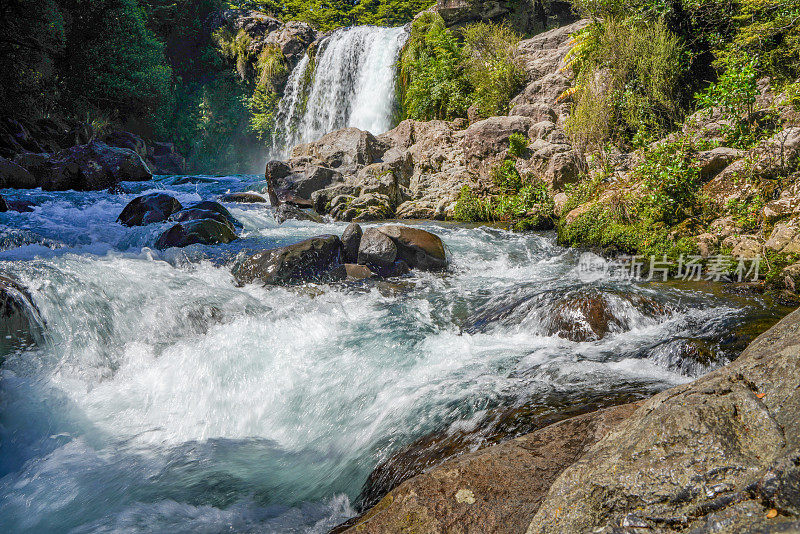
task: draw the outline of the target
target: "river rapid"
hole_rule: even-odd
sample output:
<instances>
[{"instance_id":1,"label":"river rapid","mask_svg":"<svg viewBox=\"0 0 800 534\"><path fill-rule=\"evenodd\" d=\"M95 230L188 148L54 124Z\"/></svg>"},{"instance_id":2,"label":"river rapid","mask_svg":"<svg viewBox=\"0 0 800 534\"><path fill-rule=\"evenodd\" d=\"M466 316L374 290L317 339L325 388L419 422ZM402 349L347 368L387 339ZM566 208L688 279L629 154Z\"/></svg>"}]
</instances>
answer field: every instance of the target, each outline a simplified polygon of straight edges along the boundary
<instances>
[{"instance_id":1,"label":"river rapid","mask_svg":"<svg viewBox=\"0 0 800 534\"><path fill-rule=\"evenodd\" d=\"M577 267L581 252L558 247L552 233L518 234L495 228L424 222L418 226L442 236L452 263L447 273L416 273L386 282L285 288L235 285L229 266L241 255L327 233L342 234L344 223L275 222L271 209L262 205L226 205L244 225L240 240L218 247L193 246L161 252L151 249L164 224L127 228L115 222L125 204L141 193L166 191L185 203L214 198L228 191L259 190L265 185L255 176L204 177L192 176L124 184L125 194L0 190L10 200L31 200L37 205L31 213L0 213L0 270L27 285L45 323L38 345L7 348L0 376L0 523L4 532L323 532L355 514L352 506L371 470L398 449L431 432L470 430L496 407L533 406L544 415L602 399L641 398L696 377L733 359L753 333L736 334L755 320L767 327L783 313L756 296L733 296L710 284L679 285L583 279ZM601 340L572 341L553 333L551 317L569 298L602 294L617 322ZM694 358L684 348L687 340L706 347L711 358Z\"/></svg>"}]
</instances>

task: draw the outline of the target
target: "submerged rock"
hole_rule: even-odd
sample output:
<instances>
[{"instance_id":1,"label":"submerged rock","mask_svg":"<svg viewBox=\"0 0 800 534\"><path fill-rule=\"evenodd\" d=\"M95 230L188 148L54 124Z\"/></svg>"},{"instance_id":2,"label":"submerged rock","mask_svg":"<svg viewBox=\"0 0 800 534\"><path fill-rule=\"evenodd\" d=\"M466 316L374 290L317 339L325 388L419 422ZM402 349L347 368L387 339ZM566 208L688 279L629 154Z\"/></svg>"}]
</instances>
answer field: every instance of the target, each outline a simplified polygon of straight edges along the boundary
<instances>
[{"instance_id":1,"label":"submerged rock","mask_svg":"<svg viewBox=\"0 0 800 534\"><path fill-rule=\"evenodd\" d=\"M153 193L135 198L125 206L117 220L124 226L141 226L165 221L174 213L182 209L180 202L172 196L161 193Z\"/></svg>"},{"instance_id":2,"label":"submerged rock","mask_svg":"<svg viewBox=\"0 0 800 534\"><path fill-rule=\"evenodd\" d=\"M0 275L0 365L3 361L3 354L9 351L34 344L41 340L43 324L39 311L26 288L10 278Z\"/></svg>"},{"instance_id":3,"label":"submerged rock","mask_svg":"<svg viewBox=\"0 0 800 534\"><path fill-rule=\"evenodd\" d=\"M161 250L173 247L184 247L195 244L211 245L228 243L237 239L236 235L228 224L209 218L204 218L199 220L192 220L182 223L176 224L161 234L154 246L157 249Z\"/></svg>"},{"instance_id":4,"label":"submerged rock","mask_svg":"<svg viewBox=\"0 0 800 534\"><path fill-rule=\"evenodd\" d=\"M300 208L290 204L281 204L275 211L275 219L278 224L281 224L290 219L304 221L309 221L322 224L323 220L315 211Z\"/></svg>"},{"instance_id":5,"label":"submerged rock","mask_svg":"<svg viewBox=\"0 0 800 534\"><path fill-rule=\"evenodd\" d=\"M231 221L222 214L216 211L197 208L187 208L173 214L170 218L171 221L185 223L192 221L198 221L208 219L216 221L224 225L229 228L231 232L235 232L235 229Z\"/></svg>"},{"instance_id":6,"label":"submerged rock","mask_svg":"<svg viewBox=\"0 0 800 534\"><path fill-rule=\"evenodd\" d=\"M244 192L238 192L236 193L231 193L221 196L219 201L233 203L268 203L267 199L260 195L254 193Z\"/></svg>"},{"instance_id":7,"label":"submerged rock","mask_svg":"<svg viewBox=\"0 0 800 534\"><path fill-rule=\"evenodd\" d=\"M186 208L189 209L194 209L205 210L215 212L223 216L233 228L242 228L243 224L232 215L227 208L218 202L212 201L202 201Z\"/></svg>"},{"instance_id":8,"label":"submerged rock","mask_svg":"<svg viewBox=\"0 0 800 534\"><path fill-rule=\"evenodd\" d=\"M338 236L326 235L313 238L288 246L260 252L248 258L233 269L234 277L239 284L248 284L257 280L265 284L272 284L277 285L324 281L328 279L328 272L341 265L341 257L342 245Z\"/></svg>"}]
</instances>

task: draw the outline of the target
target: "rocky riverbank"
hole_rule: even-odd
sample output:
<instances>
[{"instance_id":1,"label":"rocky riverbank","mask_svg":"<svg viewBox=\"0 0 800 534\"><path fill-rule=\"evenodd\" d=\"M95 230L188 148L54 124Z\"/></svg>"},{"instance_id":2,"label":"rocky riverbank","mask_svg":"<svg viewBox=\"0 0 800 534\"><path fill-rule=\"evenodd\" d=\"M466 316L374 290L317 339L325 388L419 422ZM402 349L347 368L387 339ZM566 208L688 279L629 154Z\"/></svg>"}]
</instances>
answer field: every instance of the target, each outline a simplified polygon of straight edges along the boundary
<instances>
[{"instance_id":1,"label":"rocky riverbank","mask_svg":"<svg viewBox=\"0 0 800 534\"><path fill-rule=\"evenodd\" d=\"M510 441L456 457L401 484L366 513L337 530L348 532L441 532L451 530L470 532L662 532L800 532L800 416L800 311L796 311L756 339L736 361L689 384L663 392L647 401L610 408L568 419Z\"/></svg>"}]
</instances>

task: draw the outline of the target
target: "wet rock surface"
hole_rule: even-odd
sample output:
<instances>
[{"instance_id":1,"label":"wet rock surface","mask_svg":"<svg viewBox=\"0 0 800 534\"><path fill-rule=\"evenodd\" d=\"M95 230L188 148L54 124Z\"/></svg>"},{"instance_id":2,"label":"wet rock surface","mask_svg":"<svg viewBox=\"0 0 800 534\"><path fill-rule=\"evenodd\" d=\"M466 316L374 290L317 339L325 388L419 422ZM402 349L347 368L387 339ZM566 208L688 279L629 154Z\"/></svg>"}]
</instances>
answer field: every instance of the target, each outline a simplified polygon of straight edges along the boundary
<instances>
[{"instance_id":1,"label":"wet rock surface","mask_svg":"<svg viewBox=\"0 0 800 534\"><path fill-rule=\"evenodd\" d=\"M40 315L39 311L27 289L18 282L6 276L0 275L0 366L3 362L2 354L6 354L10 350L14 350L36 344L42 340L44 323Z\"/></svg>"},{"instance_id":2,"label":"wet rock surface","mask_svg":"<svg viewBox=\"0 0 800 534\"><path fill-rule=\"evenodd\" d=\"M275 249L260 252L248 258L234 268L233 274L238 284L246 284L258 281L268 285L273 284L296 284L317 281L326 281L329 272L341 264L342 243L337 236L327 235L305 240L295 244Z\"/></svg>"},{"instance_id":3,"label":"wet rock surface","mask_svg":"<svg viewBox=\"0 0 800 534\"><path fill-rule=\"evenodd\" d=\"M162 233L154 244L154 248L162 250L173 247L184 247L196 244L206 245L225 244L237 239L236 235L228 224L212 218L201 218L176 224Z\"/></svg>"},{"instance_id":4,"label":"wet rock surface","mask_svg":"<svg viewBox=\"0 0 800 534\"><path fill-rule=\"evenodd\" d=\"M119 217L118 221L125 226L141 226L165 221L174 213L182 209L180 202L172 196L161 193L155 193L135 198L124 208Z\"/></svg>"},{"instance_id":5,"label":"wet rock surface","mask_svg":"<svg viewBox=\"0 0 800 534\"><path fill-rule=\"evenodd\" d=\"M798 522L797 499L796 459L800 446L800 391L797 380L800 370L800 311L796 311L756 339L736 361L692 383L663 392L645 403L635 414L597 444L556 480L529 527L527 532L610 531L635 521L644 528L670 532L679 530L716 531L781 531ZM770 518L768 511L774 508L779 512Z\"/></svg>"},{"instance_id":6,"label":"wet rock surface","mask_svg":"<svg viewBox=\"0 0 800 534\"><path fill-rule=\"evenodd\" d=\"M568 419L513 440L480 451L464 454L400 485L362 516L354 520L340 531L349 532L444 532L449 531L472 532L521 532L526 528L529 518L537 509L552 481L600 439L637 409L637 404L629 404Z\"/></svg>"}]
</instances>

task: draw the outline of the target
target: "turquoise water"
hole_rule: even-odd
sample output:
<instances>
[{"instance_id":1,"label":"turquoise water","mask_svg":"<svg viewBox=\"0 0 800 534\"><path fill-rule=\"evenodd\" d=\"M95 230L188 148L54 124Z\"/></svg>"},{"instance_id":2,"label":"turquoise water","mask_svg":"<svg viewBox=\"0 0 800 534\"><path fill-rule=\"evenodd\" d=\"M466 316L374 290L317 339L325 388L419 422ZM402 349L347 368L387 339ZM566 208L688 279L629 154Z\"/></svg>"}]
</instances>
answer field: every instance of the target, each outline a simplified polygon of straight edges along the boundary
<instances>
[{"instance_id":1,"label":"turquoise water","mask_svg":"<svg viewBox=\"0 0 800 534\"><path fill-rule=\"evenodd\" d=\"M497 229L430 223L420 225L442 236L453 262L449 273L417 273L389 284L319 286L300 288L235 287L229 266L239 255L325 233L341 233L346 225L291 222L278 226L267 206L229 204L232 214L243 222L242 239L227 246L161 251L149 249L165 225L126 229L114 221L126 203L142 192L169 191L185 204L232 191L261 189L258 177L164 177L150 183L125 184L128 194L1 191L9 198L35 201L34 213L2 213L0 269L27 284L46 324L43 344L8 354L0 375L0 525L8 532L323 532L356 513L351 506L372 468L398 448L432 431L470 428L491 408L538 402L543 408L625 392L646 395L691 379L735 355L723 336L765 308L758 298L726 298L696 288L581 280L576 269L580 253L558 247L552 234L515 234ZM622 325L600 341L574 342L548 333L547 323L559 298L593 292L605 294ZM676 359L672 346L684 338L705 339L718 352L711 365ZM642 295L661 303L670 312L652 317L619 295Z\"/></svg>"}]
</instances>

